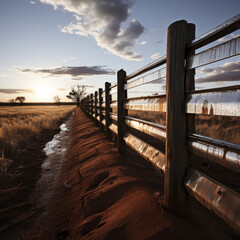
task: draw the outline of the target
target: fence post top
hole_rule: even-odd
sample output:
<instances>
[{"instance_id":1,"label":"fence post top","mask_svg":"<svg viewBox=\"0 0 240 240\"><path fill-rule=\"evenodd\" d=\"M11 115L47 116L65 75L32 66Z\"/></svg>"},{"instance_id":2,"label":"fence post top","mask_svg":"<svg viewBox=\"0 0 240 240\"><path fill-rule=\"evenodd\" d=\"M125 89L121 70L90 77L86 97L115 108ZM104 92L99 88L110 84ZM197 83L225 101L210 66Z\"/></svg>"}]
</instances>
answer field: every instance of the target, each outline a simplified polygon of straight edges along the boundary
<instances>
[{"instance_id":1,"label":"fence post top","mask_svg":"<svg viewBox=\"0 0 240 240\"><path fill-rule=\"evenodd\" d=\"M121 69L117 71L117 74L125 72L123 73L125 73L127 72L123 70L125 69Z\"/></svg>"},{"instance_id":2,"label":"fence post top","mask_svg":"<svg viewBox=\"0 0 240 240\"><path fill-rule=\"evenodd\" d=\"M110 86L112 84L108 82L105 82L105 87L108 86Z\"/></svg>"},{"instance_id":3,"label":"fence post top","mask_svg":"<svg viewBox=\"0 0 240 240\"><path fill-rule=\"evenodd\" d=\"M179 20L177 21L176 21L169 25L168 29L174 28L179 25L180 26L184 24L187 24L187 21L185 20Z\"/></svg>"}]
</instances>

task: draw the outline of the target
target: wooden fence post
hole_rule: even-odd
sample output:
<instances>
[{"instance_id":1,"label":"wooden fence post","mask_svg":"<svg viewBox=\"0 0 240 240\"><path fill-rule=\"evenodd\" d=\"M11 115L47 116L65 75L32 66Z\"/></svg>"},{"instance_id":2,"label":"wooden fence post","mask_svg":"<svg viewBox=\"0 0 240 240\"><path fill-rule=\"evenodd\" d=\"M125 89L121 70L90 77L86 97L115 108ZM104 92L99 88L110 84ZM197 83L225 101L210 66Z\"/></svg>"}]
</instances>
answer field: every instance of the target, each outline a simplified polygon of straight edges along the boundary
<instances>
[{"instance_id":1,"label":"wooden fence post","mask_svg":"<svg viewBox=\"0 0 240 240\"><path fill-rule=\"evenodd\" d=\"M93 118L93 93L92 95L91 93L90 98L91 104L90 102L91 106L91 118Z\"/></svg>"},{"instance_id":2,"label":"wooden fence post","mask_svg":"<svg viewBox=\"0 0 240 240\"><path fill-rule=\"evenodd\" d=\"M89 116L90 112L89 99L89 94L87 97L87 113Z\"/></svg>"},{"instance_id":3,"label":"wooden fence post","mask_svg":"<svg viewBox=\"0 0 240 240\"><path fill-rule=\"evenodd\" d=\"M167 82L166 86L167 102L167 112L166 116L167 120L166 133L167 136L166 141L166 167L164 177L164 198L165 206L170 210L175 211L178 215L185 216L187 215L188 207L188 197L187 192L184 187L184 178L186 174L188 163L188 154L186 142L186 125L185 102L185 53L187 37L186 38L187 30L187 22L182 20L175 22L169 26L168 30L167 47Z\"/></svg>"},{"instance_id":4,"label":"wooden fence post","mask_svg":"<svg viewBox=\"0 0 240 240\"><path fill-rule=\"evenodd\" d=\"M99 95L99 118L100 116L99 125L102 130L102 122L103 118L102 109L102 90L103 92L102 88L99 88L98 97Z\"/></svg>"},{"instance_id":5,"label":"wooden fence post","mask_svg":"<svg viewBox=\"0 0 240 240\"><path fill-rule=\"evenodd\" d=\"M99 92L95 91L95 106L94 104L95 108L95 122L98 126L98 119L97 121L98 111L97 107L98 101L97 96L98 98L98 93Z\"/></svg>"},{"instance_id":6,"label":"wooden fence post","mask_svg":"<svg viewBox=\"0 0 240 240\"><path fill-rule=\"evenodd\" d=\"M111 83L107 82L105 82L105 120L106 124L105 125L106 137L109 138L110 138L111 134L109 127L110 125L110 102L111 100L110 95L110 91Z\"/></svg>"},{"instance_id":7,"label":"wooden fence post","mask_svg":"<svg viewBox=\"0 0 240 240\"><path fill-rule=\"evenodd\" d=\"M125 114L124 101L127 96L126 95L126 90L124 90L124 85L126 76L126 72L122 69L117 72L117 93L118 111L118 127L117 144L119 153L123 153L124 151L124 146L125 144L123 138L126 131L125 118Z\"/></svg>"}]
</instances>

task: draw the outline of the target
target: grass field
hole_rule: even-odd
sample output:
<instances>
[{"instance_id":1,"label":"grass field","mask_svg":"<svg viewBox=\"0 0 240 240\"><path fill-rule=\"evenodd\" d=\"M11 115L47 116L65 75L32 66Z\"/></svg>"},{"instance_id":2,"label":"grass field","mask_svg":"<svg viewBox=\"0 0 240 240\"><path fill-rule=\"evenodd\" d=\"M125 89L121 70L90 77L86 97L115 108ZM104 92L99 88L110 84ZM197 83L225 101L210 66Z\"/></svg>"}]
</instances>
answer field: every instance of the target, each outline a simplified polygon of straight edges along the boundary
<instances>
[{"instance_id":1,"label":"grass field","mask_svg":"<svg viewBox=\"0 0 240 240\"><path fill-rule=\"evenodd\" d=\"M72 106L34 106L12 107L0 107L0 166L7 163L7 158L11 157L12 154L17 152L32 136L36 136L43 130L47 130L57 128L58 121L66 117L76 107L71 105Z\"/></svg>"},{"instance_id":2,"label":"grass field","mask_svg":"<svg viewBox=\"0 0 240 240\"><path fill-rule=\"evenodd\" d=\"M221 140L240 145L240 121L238 117L234 117L206 115L195 115L195 125L196 133L205 136ZM128 110L128 115L134 117L142 119L162 125L166 125L166 114L164 113L158 112L144 111Z\"/></svg>"}]
</instances>

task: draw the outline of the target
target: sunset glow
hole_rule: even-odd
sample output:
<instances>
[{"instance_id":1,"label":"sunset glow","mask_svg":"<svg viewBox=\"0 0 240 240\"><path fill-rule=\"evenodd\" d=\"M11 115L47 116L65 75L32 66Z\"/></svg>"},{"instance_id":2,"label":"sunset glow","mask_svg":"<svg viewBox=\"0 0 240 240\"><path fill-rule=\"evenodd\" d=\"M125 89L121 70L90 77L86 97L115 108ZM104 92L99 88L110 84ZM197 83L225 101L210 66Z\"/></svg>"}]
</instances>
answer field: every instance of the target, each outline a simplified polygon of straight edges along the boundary
<instances>
[{"instance_id":1,"label":"sunset glow","mask_svg":"<svg viewBox=\"0 0 240 240\"><path fill-rule=\"evenodd\" d=\"M34 91L35 94L37 99L40 99L40 101L53 101L54 91L54 90L50 85L44 84L39 84L35 86Z\"/></svg>"},{"instance_id":2,"label":"sunset glow","mask_svg":"<svg viewBox=\"0 0 240 240\"><path fill-rule=\"evenodd\" d=\"M149 0L150 1L114 0L105 1L99 0L37 0L2 0L0 4L0 25L2 37L0 47L1 56L0 61L0 102L7 102L19 96L24 96L27 102L41 102L54 101L54 96L58 95L64 103L72 101L66 97L73 86L80 85L86 86L86 93L89 94L103 87L105 82L115 83L117 79L116 72L122 68L129 74L159 58L166 56L167 36L167 29L169 25L176 21L183 19L196 25L196 37L238 14L240 7L240 1L235 0L195 1L184 0L180 1L175 0L168 2ZM237 55L235 59L231 59L198 69L196 73L196 88L201 89L208 87L219 87L229 85L239 84L239 70L240 59ZM134 90L133 96L142 95L147 90L149 94L160 93L166 84L162 81L160 85L153 84L147 88ZM218 40L219 43L236 37L240 32L239 30Z\"/></svg>"}]
</instances>

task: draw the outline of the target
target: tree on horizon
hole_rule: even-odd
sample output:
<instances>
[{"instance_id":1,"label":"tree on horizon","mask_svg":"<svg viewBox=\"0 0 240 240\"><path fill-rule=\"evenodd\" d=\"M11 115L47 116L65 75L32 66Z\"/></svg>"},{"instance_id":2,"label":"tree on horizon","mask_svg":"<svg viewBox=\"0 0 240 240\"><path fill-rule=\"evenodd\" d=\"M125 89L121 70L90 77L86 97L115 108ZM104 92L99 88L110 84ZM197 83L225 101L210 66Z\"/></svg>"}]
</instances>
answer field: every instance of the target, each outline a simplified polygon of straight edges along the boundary
<instances>
[{"instance_id":1,"label":"tree on horizon","mask_svg":"<svg viewBox=\"0 0 240 240\"><path fill-rule=\"evenodd\" d=\"M71 92L69 92L69 95L65 96L70 99L77 104L78 107L80 104L81 99L82 100L86 93L85 94L86 88L85 86L75 85L77 86L72 87Z\"/></svg>"},{"instance_id":2,"label":"tree on horizon","mask_svg":"<svg viewBox=\"0 0 240 240\"><path fill-rule=\"evenodd\" d=\"M16 102L19 101L19 102L22 106L23 102L27 99L23 96L18 96L18 98L17 96L15 100Z\"/></svg>"},{"instance_id":3,"label":"tree on horizon","mask_svg":"<svg viewBox=\"0 0 240 240\"><path fill-rule=\"evenodd\" d=\"M60 104L61 99L57 94L55 97L54 95L54 100L57 105L59 106Z\"/></svg>"}]
</instances>

